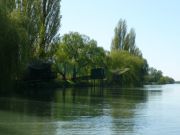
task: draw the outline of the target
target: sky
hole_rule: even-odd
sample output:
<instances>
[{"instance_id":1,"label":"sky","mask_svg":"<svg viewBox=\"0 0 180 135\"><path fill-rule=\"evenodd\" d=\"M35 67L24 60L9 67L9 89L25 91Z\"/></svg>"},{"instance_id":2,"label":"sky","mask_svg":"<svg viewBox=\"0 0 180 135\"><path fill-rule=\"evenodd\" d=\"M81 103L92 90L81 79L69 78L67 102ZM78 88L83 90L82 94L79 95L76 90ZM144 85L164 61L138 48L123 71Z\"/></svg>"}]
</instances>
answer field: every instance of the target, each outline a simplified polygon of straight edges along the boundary
<instances>
[{"instance_id":1,"label":"sky","mask_svg":"<svg viewBox=\"0 0 180 135\"><path fill-rule=\"evenodd\" d=\"M180 41L180 0L61 0L61 13L62 17L60 34L62 35L71 31L75 32L79 32L80 34L84 34L97 41L99 46L103 47L106 50L110 50L111 43L114 33L114 29L120 19L124 19L127 21L128 29L134 28L136 32L136 43L139 48L143 53L143 57L147 59L149 66L157 69L162 71L163 75L167 75L174 78L176 80L180 80Z\"/></svg>"}]
</instances>

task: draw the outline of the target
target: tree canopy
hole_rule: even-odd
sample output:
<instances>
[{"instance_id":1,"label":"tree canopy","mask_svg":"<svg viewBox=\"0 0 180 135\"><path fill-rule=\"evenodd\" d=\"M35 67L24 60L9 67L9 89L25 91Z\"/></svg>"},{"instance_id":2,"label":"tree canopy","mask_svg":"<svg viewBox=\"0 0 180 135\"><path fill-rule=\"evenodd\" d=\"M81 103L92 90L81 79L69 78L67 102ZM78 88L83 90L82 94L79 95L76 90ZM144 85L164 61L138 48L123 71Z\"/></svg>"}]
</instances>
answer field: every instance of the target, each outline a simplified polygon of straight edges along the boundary
<instances>
[{"instance_id":1,"label":"tree canopy","mask_svg":"<svg viewBox=\"0 0 180 135\"><path fill-rule=\"evenodd\" d=\"M55 42L58 37L58 33L60 26L61 15L60 14L60 0L1 0L0 3L0 60L1 64L0 68L1 72L0 87L4 88L3 87L4 82L8 83L12 80L17 80L21 78L25 68L30 61L34 59L48 59L53 56L51 52L56 50L56 46Z\"/></svg>"},{"instance_id":2,"label":"tree canopy","mask_svg":"<svg viewBox=\"0 0 180 135\"><path fill-rule=\"evenodd\" d=\"M127 25L125 20L120 19L120 20L114 30L114 37L111 44L111 48L112 52L114 50L123 50L127 51L132 54L138 56L142 56L142 54L138 47L137 48L135 40L136 38L136 34L134 29L132 28L131 27L129 34L127 31Z\"/></svg>"},{"instance_id":3,"label":"tree canopy","mask_svg":"<svg viewBox=\"0 0 180 135\"><path fill-rule=\"evenodd\" d=\"M63 35L60 41L58 50L57 51L55 55L55 59L57 64L56 67L59 66L58 69L59 73L65 78L65 74L69 74L67 72L68 70L70 75L71 73L71 78L76 78L77 74L82 75L88 75L89 71L90 73L91 68L96 67L104 66L105 64L105 52L103 48L99 47L97 47L97 43L95 40L91 39L87 36L86 35L82 35L76 32L71 32L68 34Z\"/></svg>"},{"instance_id":4,"label":"tree canopy","mask_svg":"<svg viewBox=\"0 0 180 135\"><path fill-rule=\"evenodd\" d=\"M20 45L19 47L20 42L20 38L17 31L15 26L13 22L8 18L8 14L6 10L2 7L1 6L5 6L6 5L1 5L0 7L0 30L0 60L1 64L0 69L1 73L0 78L0 87L1 91L4 87L9 86L9 83L16 77L18 69L19 59L19 55Z\"/></svg>"},{"instance_id":5,"label":"tree canopy","mask_svg":"<svg viewBox=\"0 0 180 135\"><path fill-rule=\"evenodd\" d=\"M81 34L77 32L70 32L60 37L59 33L61 17L60 10L60 0L1 0L0 4L0 60L1 64L0 69L1 73L0 78L0 90L4 89L4 86L12 86L5 84L9 84L13 81L22 80L24 74L28 64L34 60L41 61L50 61L53 63L54 71L58 73L63 80L73 79L75 82L78 77L90 75L91 69L98 68L106 72L106 80L108 85L114 84L122 86L142 86L144 82L149 83L156 82L160 84L163 83L171 83L175 81L171 78L163 75L162 72L152 68L148 69L148 64L145 58L143 58L141 51L136 45L136 34L134 29L132 28L128 32L127 24L125 20L120 19L120 20L115 28L110 51L106 51L101 47L98 46L97 42L86 35Z\"/></svg>"},{"instance_id":6,"label":"tree canopy","mask_svg":"<svg viewBox=\"0 0 180 135\"><path fill-rule=\"evenodd\" d=\"M13 16L17 16L21 17L20 22L22 25L26 30L28 37L28 45L31 50L30 52L34 57L41 58L49 57L49 54L54 48L55 47L53 43L56 38L58 38L58 36L60 25L61 16L60 13L60 0L17 0L16 3L16 7L14 11L13 9Z\"/></svg>"},{"instance_id":7,"label":"tree canopy","mask_svg":"<svg viewBox=\"0 0 180 135\"><path fill-rule=\"evenodd\" d=\"M160 70L158 70L152 67L151 66L148 70L148 73L146 77L145 78L145 83L148 84L165 84L174 83L175 82L174 79L168 76L163 76L163 72Z\"/></svg>"},{"instance_id":8,"label":"tree canopy","mask_svg":"<svg viewBox=\"0 0 180 135\"><path fill-rule=\"evenodd\" d=\"M126 51L122 51L116 50L118 51L113 51L110 53L110 57L111 61L109 65L109 69L111 73L110 78L109 77L110 82L114 84L118 84L122 86L141 86L144 82L144 77L147 73L147 71L148 65L146 60L138 56L135 56Z\"/></svg>"}]
</instances>

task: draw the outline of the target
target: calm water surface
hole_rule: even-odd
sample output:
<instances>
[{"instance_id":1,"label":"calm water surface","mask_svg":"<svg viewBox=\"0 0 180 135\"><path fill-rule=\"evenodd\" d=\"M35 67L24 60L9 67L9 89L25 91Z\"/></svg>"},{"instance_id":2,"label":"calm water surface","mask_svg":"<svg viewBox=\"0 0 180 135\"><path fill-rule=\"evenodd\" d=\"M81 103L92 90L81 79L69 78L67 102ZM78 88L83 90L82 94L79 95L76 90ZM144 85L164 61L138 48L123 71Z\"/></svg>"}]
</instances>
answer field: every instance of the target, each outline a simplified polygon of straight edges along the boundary
<instances>
[{"instance_id":1,"label":"calm water surface","mask_svg":"<svg viewBox=\"0 0 180 135\"><path fill-rule=\"evenodd\" d=\"M176 84L174 85L152 86L145 86L144 88L124 89L117 88L99 89L70 89L62 90L60 89L53 92L44 90L43 95L41 90L38 94L38 91L33 93L9 97L5 96L0 96L0 135L80 135L78 134L85 135L125 135L180 135L180 85Z\"/></svg>"}]
</instances>

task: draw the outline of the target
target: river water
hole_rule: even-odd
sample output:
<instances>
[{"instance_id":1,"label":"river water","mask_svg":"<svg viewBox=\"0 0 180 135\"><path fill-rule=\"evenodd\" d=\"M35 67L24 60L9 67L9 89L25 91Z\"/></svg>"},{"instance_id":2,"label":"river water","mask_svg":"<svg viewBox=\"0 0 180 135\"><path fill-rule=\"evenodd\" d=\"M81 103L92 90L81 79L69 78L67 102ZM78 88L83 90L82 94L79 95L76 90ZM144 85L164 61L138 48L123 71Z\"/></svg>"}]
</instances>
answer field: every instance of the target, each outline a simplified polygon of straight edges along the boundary
<instances>
[{"instance_id":1,"label":"river water","mask_svg":"<svg viewBox=\"0 0 180 135\"><path fill-rule=\"evenodd\" d=\"M180 135L180 85L175 84L173 85L160 85L144 86L144 88L129 88L124 89L120 88L88 89L87 88L77 89L62 89L50 91L43 90L32 92L22 95L0 96L0 135Z\"/></svg>"}]
</instances>

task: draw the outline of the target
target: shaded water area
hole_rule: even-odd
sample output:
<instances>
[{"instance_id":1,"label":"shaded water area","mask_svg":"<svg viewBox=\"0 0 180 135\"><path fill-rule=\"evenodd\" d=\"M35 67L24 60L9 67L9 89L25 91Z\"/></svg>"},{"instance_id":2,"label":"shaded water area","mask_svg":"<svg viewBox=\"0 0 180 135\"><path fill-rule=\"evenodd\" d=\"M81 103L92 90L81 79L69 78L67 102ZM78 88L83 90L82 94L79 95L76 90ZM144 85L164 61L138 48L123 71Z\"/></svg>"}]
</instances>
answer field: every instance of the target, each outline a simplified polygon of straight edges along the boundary
<instances>
[{"instance_id":1,"label":"shaded water area","mask_svg":"<svg viewBox=\"0 0 180 135\"><path fill-rule=\"evenodd\" d=\"M0 135L72 135L70 134L77 135L102 135L100 134L109 135L157 135L161 134L168 135L180 135L180 85L175 84L173 85L146 86L143 88L135 88L125 89L115 88L93 89L89 88L75 89L59 89L51 91L43 90L35 90L29 93L23 95L1 96L0 99Z\"/></svg>"}]
</instances>

